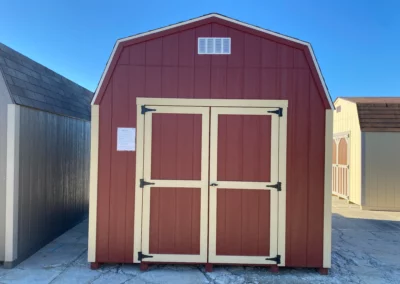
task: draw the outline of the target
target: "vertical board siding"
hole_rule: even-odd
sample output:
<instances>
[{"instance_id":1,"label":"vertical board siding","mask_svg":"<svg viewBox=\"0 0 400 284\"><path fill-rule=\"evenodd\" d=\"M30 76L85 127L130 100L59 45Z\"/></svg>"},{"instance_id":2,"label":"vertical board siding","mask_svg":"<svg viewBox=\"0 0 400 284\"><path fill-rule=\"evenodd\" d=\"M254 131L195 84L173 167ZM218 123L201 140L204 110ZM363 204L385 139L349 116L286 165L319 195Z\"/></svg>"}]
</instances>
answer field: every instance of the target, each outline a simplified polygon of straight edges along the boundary
<instances>
[{"instance_id":1,"label":"vertical board siding","mask_svg":"<svg viewBox=\"0 0 400 284\"><path fill-rule=\"evenodd\" d=\"M218 115L218 163L217 178L221 181L239 181L270 182L271 144L271 116L233 115Z\"/></svg>"},{"instance_id":2,"label":"vertical board siding","mask_svg":"<svg viewBox=\"0 0 400 284\"><path fill-rule=\"evenodd\" d=\"M90 128L90 122L56 115L40 111L22 107L20 117L19 205L18 235L18 259L25 258L79 222L87 215L88 207Z\"/></svg>"},{"instance_id":3,"label":"vertical board siding","mask_svg":"<svg viewBox=\"0 0 400 284\"><path fill-rule=\"evenodd\" d=\"M365 132L364 145L365 149L363 149L364 153L364 180L365 202L362 209L393 210L400 210L400 178L399 174L400 162L400 153L399 149L400 141L400 133L392 132Z\"/></svg>"},{"instance_id":4,"label":"vertical board siding","mask_svg":"<svg viewBox=\"0 0 400 284\"><path fill-rule=\"evenodd\" d=\"M362 172L361 165L361 133L358 116L357 107L355 103L339 98L335 102L335 107L341 106L341 112L334 111L334 134L345 132L350 132L350 145L349 149L350 153L348 163L350 167L349 170L349 199L350 201L359 205L363 205L361 197L361 176Z\"/></svg>"},{"instance_id":5,"label":"vertical board siding","mask_svg":"<svg viewBox=\"0 0 400 284\"><path fill-rule=\"evenodd\" d=\"M270 243L270 191L257 190L227 189L219 188L217 191L217 228L216 255L260 256L266 256L270 255L269 249Z\"/></svg>"},{"instance_id":6,"label":"vertical board siding","mask_svg":"<svg viewBox=\"0 0 400 284\"><path fill-rule=\"evenodd\" d=\"M127 256L131 253L133 238L127 237L122 241L117 236L132 236L133 224L127 223L126 211L134 206L133 196L129 200L123 191L130 191L134 185L111 178L111 168L120 176L135 180L135 164L127 165L128 161L135 156L129 152L116 153L116 148L110 146L109 136L115 137L116 127L136 127L135 120L125 118L133 116L136 97L173 98L284 99L289 101L288 115L287 184L286 265L322 267L323 214L324 166L324 155L325 115L322 97L317 88L316 83L303 51L280 43L253 35L219 24L207 24L125 47L129 52L129 71L120 71L126 60L122 59L114 70L110 70L111 79L100 105L99 196L97 242L97 262L127 262ZM232 39L232 55L197 55L197 37L228 36ZM108 199L112 204L120 202L118 209L109 208ZM120 85L117 90L109 86L118 81ZM120 223L113 225L112 232L109 227L111 222ZM239 121L237 126L240 130L242 126ZM120 107L112 105L117 101ZM110 158L118 155L118 159Z\"/></svg>"},{"instance_id":7,"label":"vertical board siding","mask_svg":"<svg viewBox=\"0 0 400 284\"><path fill-rule=\"evenodd\" d=\"M201 115L183 114L168 114L154 113L152 120L152 144L151 179L177 180L201 180Z\"/></svg>"},{"instance_id":8,"label":"vertical board siding","mask_svg":"<svg viewBox=\"0 0 400 284\"><path fill-rule=\"evenodd\" d=\"M309 134L308 167L308 190L307 201L308 205L307 210L307 220L308 224L307 241L307 248L314 248L312 249L307 249L307 267L318 267L323 261L323 254L318 253L323 250L323 240L320 236L324 234L324 187L321 188L321 184L325 184L325 166L319 166L325 164L325 135L321 135L321 131L325 131L325 120L320 118L325 116L325 110L322 101L315 99L318 93L315 83L311 77L310 80L310 86L309 107L311 111L310 117ZM315 212L323 212L318 214Z\"/></svg>"},{"instance_id":9,"label":"vertical board siding","mask_svg":"<svg viewBox=\"0 0 400 284\"><path fill-rule=\"evenodd\" d=\"M158 254L200 254L200 188L159 188L155 187L151 188L150 213L150 248L148 252Z\"/></svg>"}]
</instances>

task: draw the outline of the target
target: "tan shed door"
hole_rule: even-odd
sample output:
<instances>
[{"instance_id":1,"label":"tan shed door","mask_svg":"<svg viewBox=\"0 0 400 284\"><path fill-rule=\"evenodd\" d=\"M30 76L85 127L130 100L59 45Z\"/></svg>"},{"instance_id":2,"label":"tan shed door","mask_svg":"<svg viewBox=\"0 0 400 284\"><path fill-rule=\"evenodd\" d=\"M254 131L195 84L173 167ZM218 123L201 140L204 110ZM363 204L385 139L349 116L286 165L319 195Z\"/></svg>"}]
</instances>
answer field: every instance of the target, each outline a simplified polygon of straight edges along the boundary
<instances>
[{"instance_id":1,"label":"tan shed door","mask_svg":"<svg viewBox=\"0 0 400 284\"><path fill-rule=\"evenodd\" d=\"M210 183L209 252L209 263L216 263L276 264L278 237L278 188L279 118L277 114L269 112L274 109L262 108L255 108L211 107L210 155Z\"/></svg>"},{"instance_id":2,"label":"tan shed door","mask_svg":"<svg viewBox=\"0 0 400 284\"><path fill-rule=\"evenodd\" d=\"M350 165L349 161L350 137L349 133L334 134L333 148L332 171L332 193L338 196L343 198L348 199L350 194L349 181L349 171Z\"/></svg>"},{"instance_id":3,"label":"tan shed door","mask_svg":"<svg viewBox=\"0 0 400 284\"><path fill-rule=\"evenodd\" d=\"M138 258L145 262L207 262L207 233L208 193L209 107L145 106L149 111L145 113L144 126L144 154L143 189L142 250Z\"/></svg>"}]
</instances>

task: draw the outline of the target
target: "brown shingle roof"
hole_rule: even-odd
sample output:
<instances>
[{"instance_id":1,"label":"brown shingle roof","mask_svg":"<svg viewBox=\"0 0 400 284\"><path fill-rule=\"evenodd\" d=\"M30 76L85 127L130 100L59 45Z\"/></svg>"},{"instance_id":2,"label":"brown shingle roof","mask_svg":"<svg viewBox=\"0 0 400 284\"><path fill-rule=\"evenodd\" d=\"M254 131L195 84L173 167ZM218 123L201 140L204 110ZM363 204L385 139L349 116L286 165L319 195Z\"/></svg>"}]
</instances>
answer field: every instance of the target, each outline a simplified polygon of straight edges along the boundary
<instances>
[{"instance_id":1,"label":"brown shingle roof","mask_svg":"<svg viewBox=\"0 0 400 284\"><path fill-rule=\"evenodd\" d=\"M361 131L368 132L400 132L400 97L361 97L357 98L341 98L349 101L356 103L357 107L360 124Z\"/></svg>"}]
</instances>

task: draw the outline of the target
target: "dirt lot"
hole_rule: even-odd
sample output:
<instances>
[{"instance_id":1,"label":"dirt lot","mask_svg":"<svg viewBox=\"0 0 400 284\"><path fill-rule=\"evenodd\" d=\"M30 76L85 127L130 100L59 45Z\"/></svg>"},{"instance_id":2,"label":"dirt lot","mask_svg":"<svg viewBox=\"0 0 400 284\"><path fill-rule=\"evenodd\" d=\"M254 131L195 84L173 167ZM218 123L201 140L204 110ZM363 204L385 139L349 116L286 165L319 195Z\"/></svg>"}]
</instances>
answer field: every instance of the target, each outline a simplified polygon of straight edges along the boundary
<instances>
[{"instance_id":1,"label":"dirt lot","mask_svg":"<svg viewBox=\"0 0 400 284\"><path fill-rule=\"evenodd\" d=\"M140 272L137 265L107 265L96 271L90 270L86 261L87 235L87 222L83 222L54 241L12 270L5 270L0 267L0 283L161 283L165 284L170 283L392 283L400 283L400 213L360 211L356 205L349 205L343 201L333 198L333 239L332 268L329 276L321 276L315 270L301 269L281 269L280 274L272 274L264 268L250 267L216 267L212 273L205 273L203 266L154 266L146 272Z\"/></svg>"}]
</instances>

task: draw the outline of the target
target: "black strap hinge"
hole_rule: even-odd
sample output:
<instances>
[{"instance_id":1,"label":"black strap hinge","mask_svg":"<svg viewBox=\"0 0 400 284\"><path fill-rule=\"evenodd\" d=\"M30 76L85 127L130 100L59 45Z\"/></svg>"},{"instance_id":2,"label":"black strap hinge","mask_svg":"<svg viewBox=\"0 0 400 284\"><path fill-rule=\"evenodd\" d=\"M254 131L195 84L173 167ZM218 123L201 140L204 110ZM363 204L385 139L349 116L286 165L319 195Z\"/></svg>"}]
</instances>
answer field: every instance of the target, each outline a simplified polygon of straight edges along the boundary
<instances>
[{"instance_id":1,"label":"black strap hinge","mask_svg":"<svg viewBox=\"0 0 400 284\"><path fill-rule=\"evenodd\" d=\"M141 114L143 114L143 116L146 112L155 111L157 110L155 109L147 108L145 105L142 105L141 108Z\"/></svg>"},{"instance_id":2,"label":"black strap hinge","mask_svg":"<svg viewBox=\"0 0 400 284\"><path fill-rule=\"evenodd\" d=\"M147 182L143 180L145 179L140 179L140 188L145 188L143 187L149 185L153 185L156 183Z\"/></svg>"},{"instance_id":3,"label":"black strap hinge","mask_svg":"<svg viewBox=\"0 0 400 284\"><path fill-rule=\"evenodd\" d=\"M280 117L282 117L283 113L283 108L279 108L276 110L272 111L268 111L268 113L272 113L276 114Z\"/></svg>"},{"instance_id":4,"label":"black strap hinge","mask_svg":"<svg viewBox=\"0 0 400 284\"><path fill-rule=\"evenodd\" d=\"M154 257L150 255L146 255L144 254L140 251L139 253L138 251L138 260L141 261L145 258L152 258Z\"/></svg>"},{"instance_id":5,"label":"black strap hinge","mask_svg":"<svg viewBox=\"0 0 400 284\"><path fill-rule=\"evenodd\" d=\"M281 182L277 182L277 184L273 185L267 185L266 187L270 188L274 188L278 190L276 191L281 191L282 190L281 187Z\"/></svg>"},{"instance_id":6,"label":"black strap hinge","mask_svg":"<svg viewBox=\"0 0 400 284\"><path fill-rule=\"evenodd\" d=\"M266 260L273 261L277 263L275 264L280 264L281 262L281 255L277 255L276 257L270 258L266 258Z\"/></svg>"}]
</instances>

